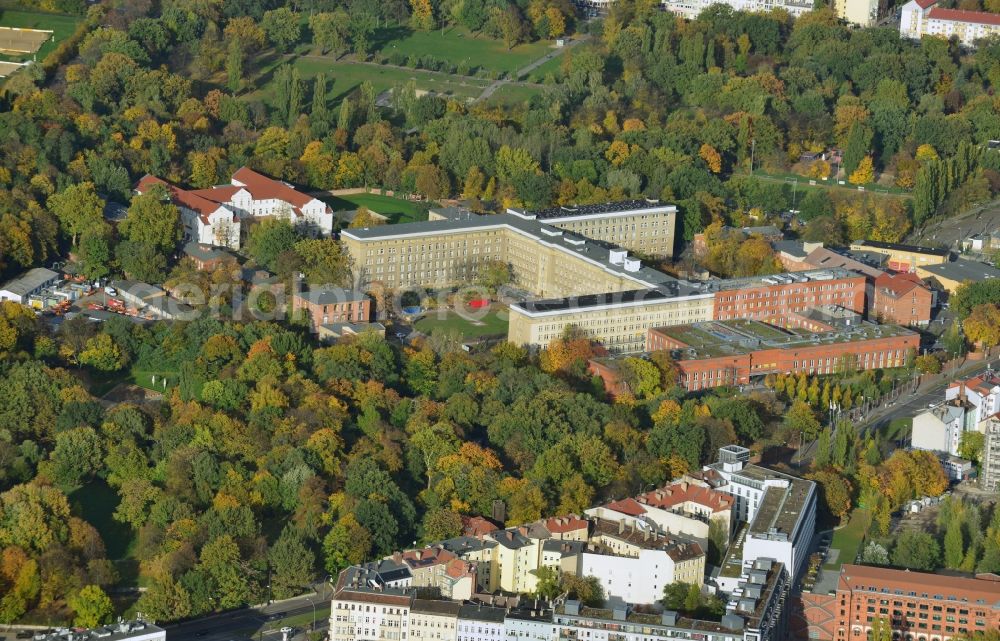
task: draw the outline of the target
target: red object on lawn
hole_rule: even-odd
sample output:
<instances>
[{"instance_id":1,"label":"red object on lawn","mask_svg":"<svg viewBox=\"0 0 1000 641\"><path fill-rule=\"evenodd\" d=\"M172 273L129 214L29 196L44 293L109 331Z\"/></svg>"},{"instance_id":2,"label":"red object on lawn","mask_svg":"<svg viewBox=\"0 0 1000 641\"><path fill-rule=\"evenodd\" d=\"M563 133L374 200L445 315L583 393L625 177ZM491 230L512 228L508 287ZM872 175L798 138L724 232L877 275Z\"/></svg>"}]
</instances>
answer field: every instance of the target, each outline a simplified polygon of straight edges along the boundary
<instances>
[{"instance_id":1,"label":"red object on lawn","mask_svg":"<svg viewBox=\"0 0 1000 641\"><path fill-rule=\"evenodd\" d=\"M488 306L490 303L490 299L475 299L468 302L468 307L472 309L481 309Z\"/></svg>"}]
</instances>

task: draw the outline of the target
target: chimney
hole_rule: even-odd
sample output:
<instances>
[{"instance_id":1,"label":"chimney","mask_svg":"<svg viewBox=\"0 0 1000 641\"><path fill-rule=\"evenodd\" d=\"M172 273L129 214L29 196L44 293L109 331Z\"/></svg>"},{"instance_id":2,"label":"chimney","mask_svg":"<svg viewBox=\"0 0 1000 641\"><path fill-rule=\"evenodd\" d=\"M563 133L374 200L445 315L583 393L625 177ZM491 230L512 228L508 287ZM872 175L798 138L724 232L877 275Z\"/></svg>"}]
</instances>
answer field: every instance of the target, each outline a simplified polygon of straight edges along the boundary
<instances>
[{"instance_id":1,"label":"chimney","mask_svg":"<svg viewBox=\"0 0 1000 641\"><path fill-rule=\"evenodd\" d=\"M625 523L624 519L620 519L622 520L619 520L619 525L618 532L619 534L623 534L625 529Z\"/></svg>"}]
</instances>

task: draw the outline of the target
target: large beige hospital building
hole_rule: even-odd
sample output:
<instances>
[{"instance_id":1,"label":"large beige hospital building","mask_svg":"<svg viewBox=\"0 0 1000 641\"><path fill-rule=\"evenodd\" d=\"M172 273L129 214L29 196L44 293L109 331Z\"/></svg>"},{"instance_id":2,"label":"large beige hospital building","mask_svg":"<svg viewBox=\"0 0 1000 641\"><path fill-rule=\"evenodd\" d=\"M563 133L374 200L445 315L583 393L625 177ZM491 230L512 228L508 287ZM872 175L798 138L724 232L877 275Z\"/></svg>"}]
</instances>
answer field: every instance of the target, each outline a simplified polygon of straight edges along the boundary
<instances>
[{"instance_id":1,"label":"large beige hospital building","mask_svg":"<svg viewBox=\"0 0 1000 641\"><path fill-rule=\"evenodd\" d=\"M606 241L596 240L556 225L576 227L599 236L662 253L672 246L676 208L643 201L629 201L562 212L558 217L544 212L530 213L516 210L496 215L478 215L452 208L432 210L429 221L344 230L341 234L341 242L352 258L355 280L362 289L377 282L390 289L422 287L439 288L474 281L479 266L492 261L500 261L510 266L515 285L543 297L573 296L595 292L612 292L655 287L673 279L661 272L644 266L640 260Z\"/></svg>"}]
</instances>

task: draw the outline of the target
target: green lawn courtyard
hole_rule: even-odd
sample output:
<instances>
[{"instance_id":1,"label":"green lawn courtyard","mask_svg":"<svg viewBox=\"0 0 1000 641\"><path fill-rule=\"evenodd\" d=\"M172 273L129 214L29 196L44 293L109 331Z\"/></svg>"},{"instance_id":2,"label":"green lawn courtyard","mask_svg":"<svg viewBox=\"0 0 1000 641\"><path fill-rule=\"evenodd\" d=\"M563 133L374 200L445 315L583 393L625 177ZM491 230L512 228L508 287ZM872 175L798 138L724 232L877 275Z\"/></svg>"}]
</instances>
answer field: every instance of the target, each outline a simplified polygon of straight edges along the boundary
<instances>
[{"instance_id":1,"label":"green lawn courtyard","mask_svg":"<svg viewBox=\"0 0 1000 641\"><path fill-rule=\"evenodd\" d=\"M396 52L409 56L429 56L458 65L464 63L471 68L481 68L492 71L512 73L548 53L552 45L551 41L539 41L521 44L510 49L501 41L473 34L463 27L452 27L431 31L414 31L406 27L388 27L375 32L376 50L384 56L389 56Z\"/></svg>"},{"instance_id":2,"label":"green lawn courtyard","mask_svg":"<svg viewBox=\"0 0 1000 641\"><path fill-rule=\"evenodd\" d=\"M857 508L850 515L847 524L834 531L827 560L822 569L833 570L845 563L854 563L871 522L871 512L865 508Z\"/></svg>"},{"instance_id":3,"label":"green lawn courtyard","mask_svg":"<svg viewBox=\"0 0 1000 641\"><path fill-rule=\"evenodd\" d=\"M508 327L508 311L504 309L492 309L485 315L481 317L478 313L470 313L464 316L451 310L431 310L422 318L415 323L415 329L426 335L430 335L435 329L442 329L448 331L454 330L460 332L466 340L487 336L506 335Z\"/></svg>"},{"instance_id":4,"label":"green lawn courtyard","mask_svg":"<svg viewBox=\"0 0 1000 641\"><path fill-rule=\"evenodd\" d=\"M426 208L417 203L376 193L363 194L363 193L324 198L324 201L335 211L340 211L356 209L362 206L372 211L388 217L391 224L403 223L427 220Z\"/></svg>"},{"instance_id":5,"label":"green lawn courtyard","mask_svg":"<svg viewBox=\"0 0 1000 641\"><path fill-rule=\"evenodd\" d=\"M6 55L0 56L0 60L20 62L30 60L34 57L40 62L63 40L72 34L83 17L26 11L2 9L0 13L0 26L27 29L33 29L53 31L54 40L50 39L44 43L35 55Z\"/></svg>"}]
</instances>

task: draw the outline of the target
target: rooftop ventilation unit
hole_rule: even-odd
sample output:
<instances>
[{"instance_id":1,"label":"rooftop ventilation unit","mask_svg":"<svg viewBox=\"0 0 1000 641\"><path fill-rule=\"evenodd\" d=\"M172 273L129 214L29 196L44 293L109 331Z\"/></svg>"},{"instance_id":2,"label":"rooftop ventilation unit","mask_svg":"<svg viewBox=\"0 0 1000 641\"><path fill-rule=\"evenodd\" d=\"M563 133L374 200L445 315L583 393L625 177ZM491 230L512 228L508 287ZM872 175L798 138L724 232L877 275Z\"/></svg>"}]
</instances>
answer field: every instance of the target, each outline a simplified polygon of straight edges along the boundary
<instances>
[{"instance_id":1,"label":"rooftop ventilation unit","mask_svg":"<svg viewBox=\"0 0 1000 641\"><path fill-rule=\"evenodd\" d=\"M624 263L624 269L629 272L638 272L641 267L641 261L637 259L631 258L625 258Z\"/></svg>"},{"instance_id":2,"label":"rooftop ventilation unit","mask_svg":"<svg viewBox=\"0 0 1000 641\"><path fill-rule=\"evenodd\" d=\"M623 250L611 249L609 255L609 262L614 265L622 265L625 261L627 257L627 251Z\"/></svg>"}]
</instances>

